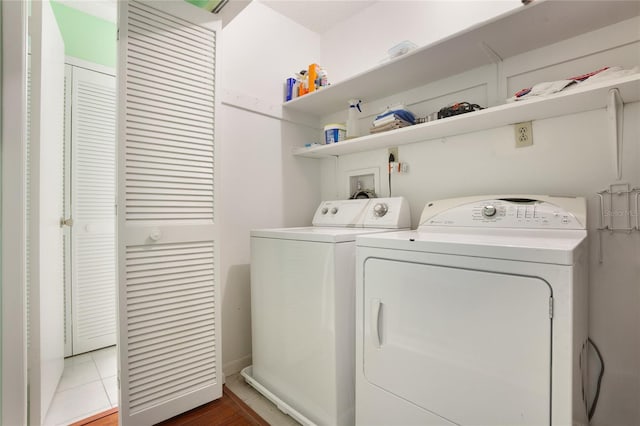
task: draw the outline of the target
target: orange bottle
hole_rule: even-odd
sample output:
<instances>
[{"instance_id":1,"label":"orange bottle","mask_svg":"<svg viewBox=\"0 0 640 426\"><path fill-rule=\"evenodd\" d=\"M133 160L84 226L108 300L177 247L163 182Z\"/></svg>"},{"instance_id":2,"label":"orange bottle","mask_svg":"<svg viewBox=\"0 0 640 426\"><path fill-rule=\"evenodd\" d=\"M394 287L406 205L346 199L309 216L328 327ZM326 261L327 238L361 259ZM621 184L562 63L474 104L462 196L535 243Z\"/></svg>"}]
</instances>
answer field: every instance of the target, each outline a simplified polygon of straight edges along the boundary
<instances>
[{"instance_id":1,"label":"orange bottle","mask_svg":"<svg viewBox=\"0 0 640 426\"><path fill-rule=\"evenodd\" d=\"M301 70L297 75L299 83L298 88L298 95L299 97L304 95L308 93L308 75L306 70Z\"/></svg>"},{"instance_id":2,"label":"orange bottle","mask_svg":"<svg viewBox=\"0 0 640 426\"><path fill-rule=\"evenodd\" d=\"M309 65L308 70L307 76L308 86L308 92L310 93L315 91L317 87L317 83L319 66L314 63Z\"/></svg>"}]
</instances>

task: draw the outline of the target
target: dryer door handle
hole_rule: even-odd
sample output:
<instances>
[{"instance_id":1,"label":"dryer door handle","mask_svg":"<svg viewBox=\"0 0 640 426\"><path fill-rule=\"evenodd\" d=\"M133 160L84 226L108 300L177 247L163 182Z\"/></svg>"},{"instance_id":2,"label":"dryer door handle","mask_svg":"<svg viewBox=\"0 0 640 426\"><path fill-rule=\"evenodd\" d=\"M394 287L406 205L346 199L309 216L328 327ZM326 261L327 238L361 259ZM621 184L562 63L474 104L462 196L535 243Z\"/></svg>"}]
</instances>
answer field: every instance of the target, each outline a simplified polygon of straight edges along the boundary
<instances>
[{"instance_id":1,"label":"dryer door handle","mask_svg":"<svg viewBox=\"0 0 640 426\"><path fill-rule=\"evenodd\" d=\"M373 341L376 348L380 348L382 343L380 331L380 324L382 316L382 312L383 304L380 299L371 299L371 315L370 319L371 331Z\"/></svg>"}]
</instances>

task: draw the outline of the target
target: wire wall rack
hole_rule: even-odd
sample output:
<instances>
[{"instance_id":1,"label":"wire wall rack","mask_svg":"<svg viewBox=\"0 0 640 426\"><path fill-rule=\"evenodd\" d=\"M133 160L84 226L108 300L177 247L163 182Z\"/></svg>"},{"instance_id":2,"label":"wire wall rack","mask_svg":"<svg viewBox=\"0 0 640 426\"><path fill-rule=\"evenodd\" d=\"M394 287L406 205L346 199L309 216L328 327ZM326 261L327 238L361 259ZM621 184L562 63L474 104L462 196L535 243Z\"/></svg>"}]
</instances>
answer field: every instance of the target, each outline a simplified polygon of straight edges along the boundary
<instances>
[{"instance_id":1,"label":"wire wall rack","mask_svg":"<svg viewBox=\"0 0 640 426\"><path fill-rule=\"evenodd\" d=\"M632 187L627 183L611 184L608 188L597 193L599 202L599 225L597 229L599 238L599 262L603 263L602 236L603 231L611 233L618 232L630 233L640 231L640 187Z\"/></svg>"}]
</instances>

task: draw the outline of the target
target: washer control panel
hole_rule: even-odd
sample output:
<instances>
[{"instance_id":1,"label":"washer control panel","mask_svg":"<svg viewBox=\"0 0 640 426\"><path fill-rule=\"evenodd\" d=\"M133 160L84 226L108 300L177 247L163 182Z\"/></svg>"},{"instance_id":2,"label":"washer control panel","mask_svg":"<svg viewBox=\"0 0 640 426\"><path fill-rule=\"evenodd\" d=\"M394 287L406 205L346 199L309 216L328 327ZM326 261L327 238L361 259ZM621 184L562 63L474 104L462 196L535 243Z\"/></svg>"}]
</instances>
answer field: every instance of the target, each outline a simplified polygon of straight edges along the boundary
<instances>
[{"instance_id":1,"label":"washer control panel","mask_svg":"<svg viewBox=\"0 0 640 426\"><path fill-rule=\"evenodd\" d=\"M376 203L373 208L373 212L375 217L384 217L388 211L389 209L387 204L383 202L379 202L381 203Z\"/></svg>"},{"instance_id":2,"label":"washer control panel","mask_svg":"<svg viewBox=\"0 0 640 426\"><path fill-rule=\"evenodd\" d=\"M407 200L402 197L393 197L391 198L379 198L369 199L370 203L366 210L365 216L363 222L363 227L376 228L408 228L411 226L410 219L410 210Z\"/></svg>"},{"instance_id":3,"label":"washer control panel","mask_svg":"<svg viewBox=\"0 0 640 426\"><path fill-rule=\"evenodd\" d=\"M552 229L585 229L586 217L586 204L583 198L536 196L505 196L485 199L475 197L437 201L426 204L421 217L420 227L439 226L474 227L515 228Z\"/></svg>"},{"instance_id":4,"label":"washer control panel","mask_svg":"<svg viewBox=\"0 0 640 426\"><path fill-rule=\"evenodd\" d=\"M369 227L398 229L410 227L410 213L408 202L402 197L361 199L345 200L323 201L317 209L313 219L313 226L346 227Z\"/></svg>"},{"instance_id":5,"label":"washer control panel","mask_svg":"<svg viewBox=\"0 0 640 426\"><path fill-rule=\"evenodd\" d=\"M355 199L352 200L323 201L317 209L313 219L314 226L353 226L362 221L362 217L369 201L368 199Z\"/></svg>"}]
</instances>

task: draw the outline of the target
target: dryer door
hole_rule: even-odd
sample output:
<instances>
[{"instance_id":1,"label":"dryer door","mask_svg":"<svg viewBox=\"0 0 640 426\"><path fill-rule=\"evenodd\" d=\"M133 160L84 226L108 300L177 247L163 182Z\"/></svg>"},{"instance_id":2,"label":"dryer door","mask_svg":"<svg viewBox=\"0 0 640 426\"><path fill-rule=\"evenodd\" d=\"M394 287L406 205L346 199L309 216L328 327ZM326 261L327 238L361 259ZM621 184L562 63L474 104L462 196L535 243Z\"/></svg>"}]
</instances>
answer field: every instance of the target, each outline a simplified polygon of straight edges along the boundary
<instances>
[{"instance_id":1,"label":"dryer door","mask_svg":"<svg viewBox=\"0 0 640 426\"><path fill-rule=\"evenodd\" d=\"M366 260L364 271L364 374L370 382L408 401L458 424L472 425L541 425L550 423L551 334L550 303L551 291L549 285L539 278L371 258Z\"/></svg>"}]
</instances>

